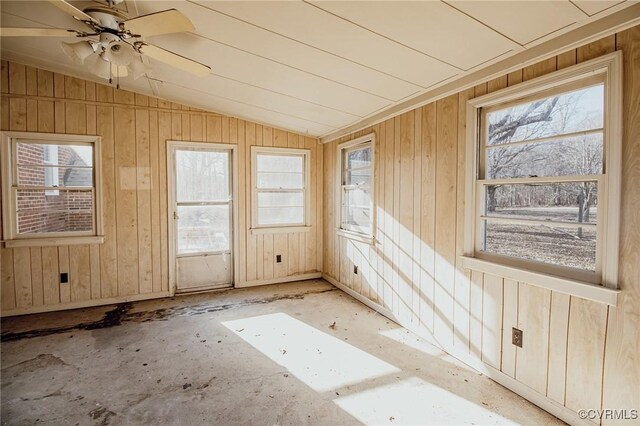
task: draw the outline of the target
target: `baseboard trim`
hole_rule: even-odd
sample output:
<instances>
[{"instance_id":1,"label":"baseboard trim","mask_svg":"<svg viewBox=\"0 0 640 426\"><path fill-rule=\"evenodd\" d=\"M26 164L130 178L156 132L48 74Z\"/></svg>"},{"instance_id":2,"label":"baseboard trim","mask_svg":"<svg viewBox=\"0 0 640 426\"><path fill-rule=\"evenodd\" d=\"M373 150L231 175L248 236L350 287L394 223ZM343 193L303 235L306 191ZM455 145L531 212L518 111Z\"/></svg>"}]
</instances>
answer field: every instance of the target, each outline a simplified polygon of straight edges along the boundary
<instances>
[{"instance_id":1,"label":"baseboard trim","mask_svg":"<svg viewBox=\"0 0 640 426\"><path fill-rule=\"evenodd\" d=\"M572 425L596 426L597 423L579 417L577 413L529 387L506 374L484 363L479 359L470 354L462 353L454 347L445 347L436 341L432 335L425 329L398 317L386 308L366 298L328 275L323 274L322 278L362 303L406 329L423 338L435 346L441 349L460 361L522 397L558 418Z\"/></svg>"},{"instance_id":2,"label":"baseboard trim","mask_svg":"<svg viewBox=\"0 0 640 426\"><path fill-rule=\"evenodd\" d=\"M322 278L322 272L314 272L312 273L301 274L269 279L257 280L251 281L239 282L235 284L235 288L243 288L274 284L306 280Z\"/></svg>"},{"instance_id":3,"label":"baseboard trim","mask_svg":"<svg viewBox=\"0 0 640 426\"><path fill-rule=\"evenodd\" d=\"M163 292L145 293L128 296L117 297L65 303L54 305L44 305L25 308L19 308L0 312L0 317L7 317L39 313L59 311L63 310L78 309L99 306L130 302L170 297L171 295L169 291L161 291Z\"/></svg>"}]
</instances>

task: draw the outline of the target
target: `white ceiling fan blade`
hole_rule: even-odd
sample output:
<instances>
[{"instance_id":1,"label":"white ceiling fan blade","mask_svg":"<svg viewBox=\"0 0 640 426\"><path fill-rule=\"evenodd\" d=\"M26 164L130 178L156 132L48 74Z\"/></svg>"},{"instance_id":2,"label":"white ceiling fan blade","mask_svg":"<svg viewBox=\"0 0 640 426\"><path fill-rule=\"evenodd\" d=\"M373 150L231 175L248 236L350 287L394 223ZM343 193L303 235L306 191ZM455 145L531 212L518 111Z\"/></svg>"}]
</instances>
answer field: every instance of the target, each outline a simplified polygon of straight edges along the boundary
<instances>
[{"instance_id":1,"label":"white ceiling fan blade","mask_svg":"<svg viewBox=\"0 0 640 426\"><path fill-rule=\"evenodd\" d=\"M70 4L63 0L47 0L51 3L66 13L81 21L90 21L94 23L99 25L99 22L87 14Z\"/></svg>"},{"instance_id":2,"label":"white ceiling fan blade","mask_svg":"<svg viewBox=\"0 0 640 426\"><path fill-rule=\"evenodd\" d=\"M125 29L131 31L132 34L145 36L150 36L173 33L194 31L195 27L188 18L176 9L167 10L146 15L124 21Z\"/></svg>"},{"instance_id":3,"label":"white ceiling fan blade","mask_svg":"<svg viewBox=\"0 0 640 426\"><path fill-rule=\"evenodd\" d=\"M74 30L70 30L51 28L16 28L6 27L4 28L0 28L0 36L5 37L66 37L77 36L78 33Z\"/></svg>"},{"instance_id":4,"label":"white ceiling fan blade","mask_svg":"<svg viewBox=\"0 0 640 426\"><path fill-rule=\"evenodd\" d=\"M208 66L203 64L166 50L156 46L144 43L140 48L140 52L150 57L162 62L200 77L208 75L212 69Z\"/></svg>"}]
</instances>

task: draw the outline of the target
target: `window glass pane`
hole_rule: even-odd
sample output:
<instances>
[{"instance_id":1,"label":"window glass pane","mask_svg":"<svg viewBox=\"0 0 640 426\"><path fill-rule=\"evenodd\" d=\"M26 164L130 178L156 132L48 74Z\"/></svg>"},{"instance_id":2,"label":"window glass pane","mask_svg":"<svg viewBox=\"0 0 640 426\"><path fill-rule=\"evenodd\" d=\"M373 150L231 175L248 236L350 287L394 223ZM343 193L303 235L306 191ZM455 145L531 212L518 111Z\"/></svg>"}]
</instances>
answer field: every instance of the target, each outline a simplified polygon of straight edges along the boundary
<instances>
[{"instance_id":1,"label":"window glass pane","mask_svg":"<svg viewBox=\"0 0 640 426\"><path fill-rule=\"evenodd\" d=\"M304 196L303 192L262 192L258 194L258 207L304 207Z\"/></svg>"},{"instance_id":2,"label":"window glass pane","mask_svg":"<svg viewBox=\"0 0 640 426\"><path fill-rule=\"evenodd\" d=\"M17 143L16 151L18 164L35 165L40 165L45 164L67 166L93 166L93 146L89 145L48 144L44 143Z\"/></svg>"},{"instance_id":3,"label":"window glass pane","mask_svg":"<svg viewBox=\"0 0 640 426\"><path fill-rule=\"evenodd\" d=\"M259 154L257 156L257 172L296 172L302 174L303 172L303 155L281 155Z\"/></svg>"},{"instance_id":4,"label":"window glass pane","mask_svg":"<svg viewBox=\"0 0 640 426\"><path fill-rule=\"evenodd\" d=\"M37 186L66 187L93 187L93 168L61 167L18 166L18 185Z\"/></svg>"},{"instance_id":5,"label":"window glass pane","mask_svg":"<svg viewBox=\"0 0 640 426\"><path fill-rule=\"evenodd\" d=\"M177 226L177 232L178 236L177 249L178 254L218 251L227 251L230 247L230 242L229 231L230 227L229 216L229 205L223 205L221 206L177 206L177 213L178 217Z\"/></svg>"},{"instance_id":6,"label":"window glass pane","mask_svg":"<svg viewBox=\"0 0 640 426\"><path fill-rule=\"evenodd\" d=\"M77 232L93 230L93 200L91 191L58 190L55 195L46 195L44 190L27 190L17 189L17 216L18 234L25 234L59 232Z\"/></svg>"},{"instance_id":7,"label":"window glass pane","mask_svg":"<svg viewBox=\"0 0 640 426\"><path fill-rule=\"evenodd\" d=\"M348 205L343 207L343 227L346 229L353 229L362 232L371 233L371 209L366 207L348 206Z\"/></svg>"},{"instance_id":8,"label":"window glass pane","mask_svg":"<svg viewBox=\"0 0 640 426\"><path fill-rule=\"evenodd\" d=\"M580 182L578 183L526 184L492 185L486 186L486 214L490 216L567 222L580 222L595 223L597 208L597 182Z\"/></svg>"},{"instance_id":9,"label":"window glass pane","mask_svg":"<svg viewBox=\"0 0 640 426\"><path fill-rule=\"evenodd\" d=\"M345 188L344 190L342 226L346 229L356 230L357 232L371 233L371 219L372 213L370 187L359 187L357 188Z\"/></svg>"},{"instance_id":10,"label":"window glass pane","mask_svg":"<svg viewBox=\"0 0 640 426\"><path fill-rule=\"evenodd\" d=\"M265 225L304 224L304 207L258 207L258 225Z\"/></svg>"},{"instance_id":11,"label":"window glass pane","mask_svg":"<svg viewBox=\"0 0 640 426\"><path fill-rule=\"evenodd\" d=\"M352 151L346 152L346 169L358 168L365 167L371 167L372 153L370 145L369 146L359 149Z\"/></svg>"},{"instance_id":12,"label":"window glass pane","mask_svg":"<svg viewBox=\"0 0 640 426\"><path fill-rule=\"evenodd\" d=\"M356 206L371 209L371 201L370 188L366 187L360 187L356 188L344 188L344 197L343 204L349 206Z\"/></svg>"},{"instance_id":13,"label":"window glass pane","mask_svg":"<svg viewBox=\"0 0 640 426\"><path fill-rule=\"evenodd\" d=\"M488 145L501 144L525 140L599 128L603 127L604 93L604 86L602 84L581 89L491 112L487 114L488 130Z\"/></svg>"},{"instance_id":14,"label":"window glass pane","mask_svg":"<svg viewBox=\"0 0 640 426\"><path fill-rule=\"evenodd\" d=\"M536 176L542 177L553 176L583 175L601 174L603 162L603 138L602 133L551 141L498 147L486 149L486 179L509 178L527 177Z\"/></svg>"},{"instance_id":15,"label":"window glass pane","mask_svg":"<svg viewBox=\"0 0 640 426\"><path fill-rule=\"evenodd\" d=\"M348 171L346 172L345 181L345 185L362 185L371 186L371 175L372 173L371 168L366 168L364 169L359 169Z\"/></svg>"},{"instance_id":16,"label":"window glass pane","mask_svg":"<svg viewBox=\"0 0 640 426\"><path fill-rule=\"evenodd\" d=\"M595 227L576 228L540 225L534 224L529 225L489 222L484 224L484 250L491 253L574 268L587 271L595 271L596 241Z\"/></svg>"},{"instance_id":17,"label":"window glass pane","mask_svg":"<svg viewBox=\"0 0 640 426\"><path fill-rule=\"evenodd\" d=\"M257 172L257 186L262 189L266 188L269 189L302 189L304 185L303 173L294 172Z\"/></svg>"},{"instance_id":18,"label":"window glass pane","mask_svg":"<svg viewBox=\"0 0 640 426\"><path fill-rule=\"evenodd\" d=\"M229 152L177 150L176 155L176 194L178 202L199 201L227 200L231 198L229 180Z\"/></svg>"}]
</instances>

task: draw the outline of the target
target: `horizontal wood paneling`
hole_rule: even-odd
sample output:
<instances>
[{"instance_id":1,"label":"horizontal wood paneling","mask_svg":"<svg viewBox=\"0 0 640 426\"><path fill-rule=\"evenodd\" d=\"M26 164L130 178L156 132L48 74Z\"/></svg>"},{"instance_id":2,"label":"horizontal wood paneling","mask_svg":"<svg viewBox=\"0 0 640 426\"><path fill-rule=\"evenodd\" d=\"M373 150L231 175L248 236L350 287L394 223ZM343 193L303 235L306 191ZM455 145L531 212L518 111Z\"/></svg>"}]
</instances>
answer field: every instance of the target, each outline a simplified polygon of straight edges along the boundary
<instances>
[{"instance_id":1,"label":"horizontal wood paneling","mask_svg":"<svg viewBox=\"0 0 640 426\"><path fill-rule=\"evenodd\" d=\"M638 409L640 390L640 314L640 241L638 215L640 197L634 182L639 180L640 144L640 120L638 102L640 95L640 26L479 85L474 88L400 115L324 146L325 195L324 200L324 274L374 302L390 312L404 324L419 322L420 329L452 353L472 356L569 410L611 408ZM456 256L462 254L464 201L465 138L466 100L552 72L615 50L622 50L624 57L624 107L625 123L622 216L620 270L620 305L614 308L503 278L461 268ZM374 131L378 142L374 181L376 189L374 203L377 214L376 243L366 256L352 254L354 243L334 233L339 226L335 207L339 177L336 162L337 144ZM375 286L354 278L353 265L370 267L377 280ZM524 347L518 349L511 342L512 326L524 331Z\"/></svg>"},{"instance_id":2,"label":"horizontal wood paneling","mask_svg":"<svg viewBox=\"0 0 640 426\"><path fill-rule=\"evenodd\" d=\"M320 231L322 196L322 150L316 139L212 113L15 63L2 61L2 130L22 130L76 134L100 135L102 139L103 209L105 240L104 244L15 249L0 248L0 273L2 288L2 316L31 309L58 309L65 304L75 307L98 303L104 299L114 300L148 294L156 298L158 293L169 291L168 271L166 143L168 139L237 144L239 148L239 199L235 201L239 212L239 280L246 284L274 278L296 276L320 271L323 251ZM277 145L304 148L311 150L311 231L306 233L276 234L254 236L250 235L250 145L273 145ZM61 272L69 273L69 284L58 284ZM282 255L283 263L275 264L276 254Z\"/></svg>"}]
</instances>

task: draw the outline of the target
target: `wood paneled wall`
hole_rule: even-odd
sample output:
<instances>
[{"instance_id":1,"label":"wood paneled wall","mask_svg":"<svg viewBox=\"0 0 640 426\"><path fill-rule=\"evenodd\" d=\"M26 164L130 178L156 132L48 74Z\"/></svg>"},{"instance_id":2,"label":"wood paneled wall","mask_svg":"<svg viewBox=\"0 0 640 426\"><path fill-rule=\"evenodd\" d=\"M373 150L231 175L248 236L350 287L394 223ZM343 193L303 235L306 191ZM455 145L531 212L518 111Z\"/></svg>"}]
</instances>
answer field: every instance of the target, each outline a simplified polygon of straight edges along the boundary
<instances>
[{"instance_id":1,"label":"wood paneled wall","mask_svg":"<svg viewBox=\"0 0 640 426\"><path fill-rule=\"evenodd\" d=\"M324 146L324 274L392 313L401 323L424 331L449 352L478 360L495 371L513 379L570 414L581 409L617 408L640 409L640 393L640 192L637 187L640 177L640 26L541 62L400 115ZM463 253L464 215L465 133L466 100L617 50L624 51L624 121L620 273L619 284L622 291L616 308L526 284L461 268L458 256ZM335 206L340 174L336 167L337 144L371 132L377 135L374 177L377 245L372 246L338 236ZM511 344L511 327L516 327L524 331L524 348L518 348ZM354 274L354 265L358 266L359 274Z\"/></svg>"},{"instance_id":2,"label":"wood paneled wall","mask_svg":"<svg viewBox=\"0 0 640 426\"><path fill-rule=\"evenodd\" d=\"M321 245L322 149L316 139L253 123L212 113L19 64L2 62L1 78L1 130L97 135L102 137L103 214L105 237L104 244L0 249L1 307L5 315L165 296L169 295L166 140L178 140L238 144L239 199L234 201L239 213L239 274L235 281L243 285L303 275L321 270ZM306 148L311 149L311 231L306 233L251 235L250 230L250 149L252 145ZM69 272L69 284L58 284L61 272ZM275 254L282 254L282 263L275 263Z\"/></svg>"}]
</instances>

